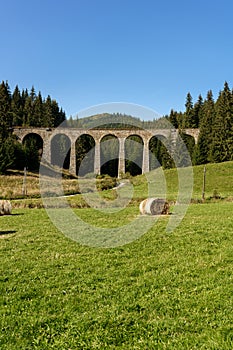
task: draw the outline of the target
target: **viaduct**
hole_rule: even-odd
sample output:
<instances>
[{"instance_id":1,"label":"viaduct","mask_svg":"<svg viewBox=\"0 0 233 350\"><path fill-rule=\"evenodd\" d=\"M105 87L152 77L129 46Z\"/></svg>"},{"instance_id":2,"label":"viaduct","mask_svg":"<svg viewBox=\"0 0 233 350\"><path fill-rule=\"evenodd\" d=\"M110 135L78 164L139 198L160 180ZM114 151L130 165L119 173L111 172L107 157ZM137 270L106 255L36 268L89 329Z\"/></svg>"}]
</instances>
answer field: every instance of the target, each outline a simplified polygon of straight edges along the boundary
<instances>
[{"instance_id":1,"label":"viaduct","mask_svg":"<svg viewBox=\"0 0 233 350\"><path fill-rule=\"evenodd\" d=\"M100 154L100 144L102 139L106 136L110 135L117 138L119 146L118 177L121 173L125 173L125 140L131 136L138 136L142 139L143 147L142 174L149 171L149 145L150 139L154 136L161 136L169 140L174 145L178 136L178 129L86 129L62 127L54 128L26 128L20 127L13 129L13 135L14 133L20 142L24 142L25 137L32 135L39 137L43 145L43 157L47 162L51 163L51 143L53 138L57 135L65 135L70 140L70 162L69 169L70 173L76 174L76 153L75 144L77 139L82 135L89 135L94 138L95 144L94 173L100 174L101 165ZM199 136L199 129L184 129L182 132L193 137L196 144Z\"/></svg>"}]
</instances>

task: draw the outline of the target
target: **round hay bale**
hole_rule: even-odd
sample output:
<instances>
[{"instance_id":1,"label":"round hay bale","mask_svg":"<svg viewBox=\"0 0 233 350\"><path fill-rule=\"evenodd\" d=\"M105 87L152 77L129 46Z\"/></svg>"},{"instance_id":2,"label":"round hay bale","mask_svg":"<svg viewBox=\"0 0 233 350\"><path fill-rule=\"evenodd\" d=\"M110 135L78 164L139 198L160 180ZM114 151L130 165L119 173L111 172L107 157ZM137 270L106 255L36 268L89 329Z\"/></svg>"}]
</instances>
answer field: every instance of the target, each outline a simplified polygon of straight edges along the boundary
<instances>
[{"instance_id":1,"label":"round hay bale","mask_svg":"<svg viewBox=\"0 0 233 350\"><path fill-rule=\"evenodd\" d=\"M12 210L12 207L10 201L6 200L0 200L0 215L10 215Z\"/></svg>"},{"instance_id":2,"label":"round hay bale","mask_svg":"<svg viewBox=\"0 0 233 350\"><path fill-rule=\"evenodd\" d=\"M169 210L169 204L165 199L159 198L147 198L140 203L139 209L141 214L144 215L164 215L168 214Z\"/></svg>"}]
</instances>

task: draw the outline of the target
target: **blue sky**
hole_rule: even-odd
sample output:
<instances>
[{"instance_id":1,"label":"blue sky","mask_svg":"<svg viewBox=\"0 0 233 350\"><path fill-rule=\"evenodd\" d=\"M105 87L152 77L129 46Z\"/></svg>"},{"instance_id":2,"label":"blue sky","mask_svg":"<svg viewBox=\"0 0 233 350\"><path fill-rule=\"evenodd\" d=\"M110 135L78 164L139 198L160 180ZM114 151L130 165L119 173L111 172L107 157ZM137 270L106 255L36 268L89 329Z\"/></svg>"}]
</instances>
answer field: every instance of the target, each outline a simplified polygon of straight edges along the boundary
<instances>
[{"instance_id":1,"label":"blue sky","mask_svg":"<svg viewBox=\"0 0 233 350\"><path fill-rule=\"evenodd\" d=\"M139 104L155 110L161 114L168 114L171 108L178 110L184 110L186 94L190 92L195 102L200 92L205 97L208 90L212 88L215 99L226 80L233 87L233 24L232 20L233 4L232 0L212 1L134 0L42 0L38 1L18 0L0 1L0 21L1 25L0 38L1 45L0 64L0 80L8 80L12 91L17 83L20 88L30 89L32 85L46 97L49 93L66 112L68 117L75 114L81 110L97 104L113 102L124 102Z\"/></svg>"}]
</instances>

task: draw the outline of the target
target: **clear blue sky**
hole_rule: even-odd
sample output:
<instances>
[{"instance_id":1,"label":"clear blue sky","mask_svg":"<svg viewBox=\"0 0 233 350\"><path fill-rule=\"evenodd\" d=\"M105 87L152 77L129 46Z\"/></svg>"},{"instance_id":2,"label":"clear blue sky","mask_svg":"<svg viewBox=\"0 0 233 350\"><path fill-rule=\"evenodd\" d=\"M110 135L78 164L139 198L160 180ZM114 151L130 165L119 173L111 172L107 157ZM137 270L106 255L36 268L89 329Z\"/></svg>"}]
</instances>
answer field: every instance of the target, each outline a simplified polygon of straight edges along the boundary
<instances>
[{"instance_id":1,"label":"clear blue sky","mask_svg":"<svg viewBox=\"0 0 233 350\"><path fill-rule=\"evenodd\" d=\"M0 21L1 25L0 38L1 47L0 62L0 80L7 80L12 91L17 83L20 88L30 89L32 85L46 97L49 93L66 112L68 117L92 105L111 102L127 102L139 104L153 109L162 114L168 114L171 108L178 110L184 110L186 94L190 92L195 102L200 92L205 97L208 90L212 88L215 99L226 80L233 87L233 0L214 1L154 0L42 0L38 1L25 0L0 1Z\"/></svg>"}]
</instances>

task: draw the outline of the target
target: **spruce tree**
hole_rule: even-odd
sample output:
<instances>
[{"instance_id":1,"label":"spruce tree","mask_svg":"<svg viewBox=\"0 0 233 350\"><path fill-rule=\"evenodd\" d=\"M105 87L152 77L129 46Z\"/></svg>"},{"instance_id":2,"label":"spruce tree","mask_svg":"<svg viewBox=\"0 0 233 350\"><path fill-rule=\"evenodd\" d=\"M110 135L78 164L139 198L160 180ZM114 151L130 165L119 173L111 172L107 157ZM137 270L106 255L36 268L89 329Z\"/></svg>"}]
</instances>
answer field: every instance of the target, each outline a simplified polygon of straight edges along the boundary
<instances>
[{"instance_id":1,"label":"spruce tree","mask_svg":"<svg viewBox=\"0 0 233 350\"><path fill-rule=\"evenodd\" d=\"M186 97L186 101L185 105L186 109L184 116L184 123L183 128L195 128L195 121L193 119L193 106L192 97L189 91Z\"/></svg>"},{"instance_id":2,"label":"spruce tree","mask_svg":"<svg viewBox=\"0 0 233 350\"><path fill-rule=\"evenodd\" d=\"M12 121L12 125L15 126L22 126L23 122L23 108L24 106L23 101L20 91L17 84L13 93L11 103Z\"/></svg>"},{"instance_id":3,"label":"spruce tree","mask_svg":"<svg viewBox=\"0 0 233 350\"><path fill-rule=\"evenodd\" d=\"M207 96L203 104L202 111L202 116L200 120L200 131L198 139L197 148L195 156L195 164L205 164L211 160L210 151L212 143L213 135L212 129L215 118L215 103L213 98L213 94L211 90L209 90L207 94Z\"/></svg>"},{"instance_id":4,"label":"spruce tree","mask_svg":"<svg viewBox=\"0 0 233 350\"><path fill-rule=\"evenodd\" d=\"M23 90L21 95L22 105L22 126L27 126L28 124L28 117L27 110L25 106L27 100L29 95L28 92L27 88L26 90Z\"/></svg>"},{"instance_id":5,"label":"spruce tree","mask_svg":"<svg viewBox=\"0 0 233 350\"><path fill-rule=\"evenodd\" d=\"M34 104L34 125L32 126L41 127L46 126L48 125L44 125L44 119L43 121L44 115L44 110L42 98L41 93L39 92L35 99Z\"/></svg>"},{"instance_id":6,"label":"spruce tree","mask_svg":"<svg viewBox=\"0 0 233 350\"><path fill-rule=\"evenodd\" d=\"M49 127L53 127L54 125L54 117L52 103L51 97L48 95L45 102L44 103L44 126Z\"/></svg>"},{"instance_id":7,"label":"spruce tree","mask_svg":"<svg viewBox=\"0 0 233 350\"><path fill-rule=\"evenodd\" d=\"M177 117L178 113L172 109L171 110L169 117L169 120L172 125L174 128L178 128L178 126L179 126Z\"/></svg>"},{"instance_id":8,"label":"spruce tree","mask_svg":"<svg viewBox=\"0 0 233 350\"><path fill-rule=\"evenodd\" d=\"M215 117L213 126L212 131L212 138L213 136L210 152L210 160L214 162L221 162L225 161L232 160L233 154L232 155L233 147L233 132L232 128L233 116L233 103L232 94L230 90L227 82L225 82L223 91L221 91L215 105Z\"/></svg>"},{"instance_id":9,"label":"spruce tree","mask_svg":"<svg viewBox=\"0 0 233 350\"><path fill-rule=\"evenodd\" d=\"M194 105L193 110L193 117L192 122L193 128L198 128L201 122L201 120L203 116L203 99L201 95L199 95L198 100Z\"/></svg>"},{"instance_id":10,"label":"spruce tree","mask_svg":"<svg viewBox=\"0 0 233 350\"><path fill-rule=\"evenodd\" d=\"M24 117L25 123L23 126L34 126L34 107L33 102L30 95L28 95L25 101L25 103L23 112L25 115L25 119Z\"/></svg>"},{"instance_id":11,"label":"spruce tree","mask_svg":"<svg viewBox=\"0 0 233 350\"><path fill-rule=\"evenodd\" d=\"M11 96L9 87L7 81L5 84L4 80L0 85L0 137L3 138L8 137L9 133L9 129L12 125L11 103Z\"/></svg>"}]
</instances>

